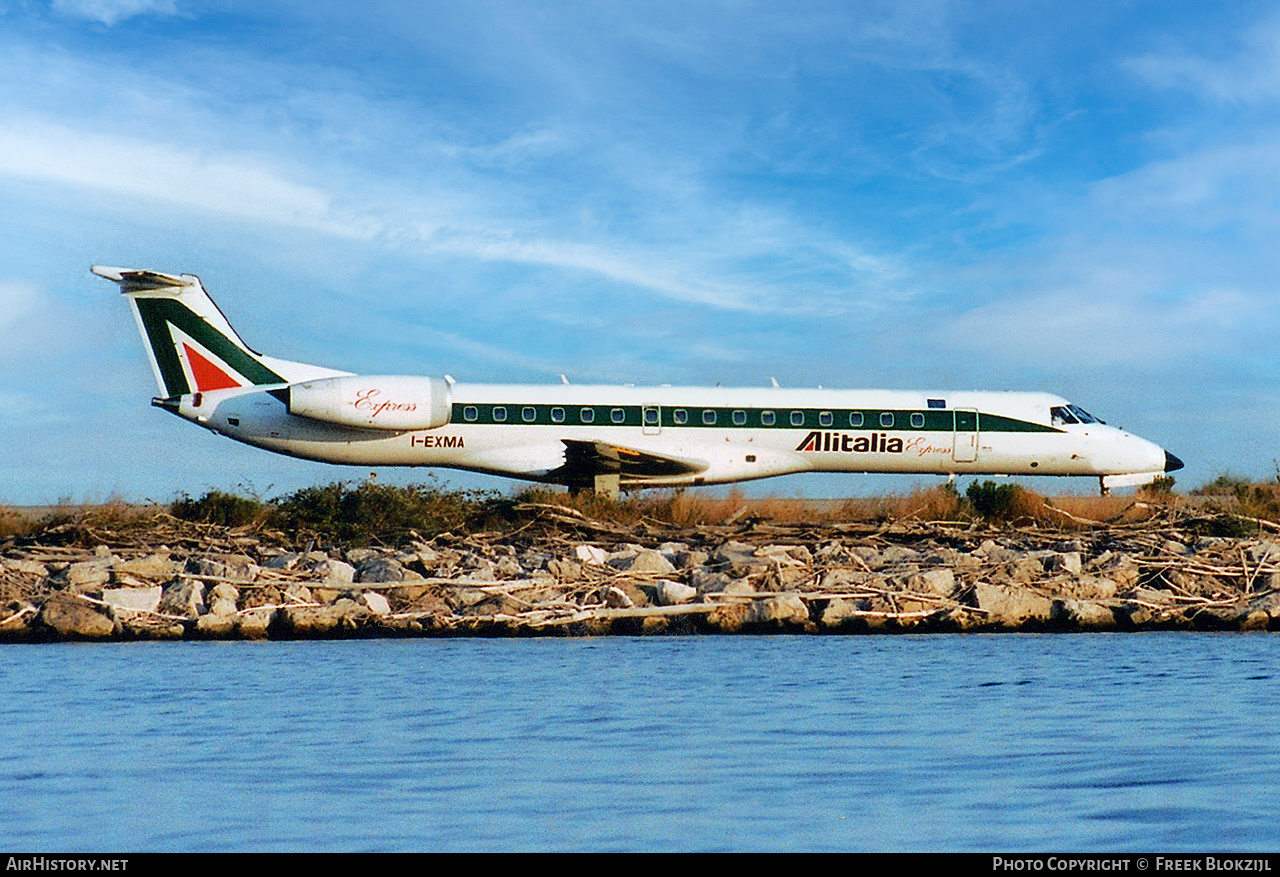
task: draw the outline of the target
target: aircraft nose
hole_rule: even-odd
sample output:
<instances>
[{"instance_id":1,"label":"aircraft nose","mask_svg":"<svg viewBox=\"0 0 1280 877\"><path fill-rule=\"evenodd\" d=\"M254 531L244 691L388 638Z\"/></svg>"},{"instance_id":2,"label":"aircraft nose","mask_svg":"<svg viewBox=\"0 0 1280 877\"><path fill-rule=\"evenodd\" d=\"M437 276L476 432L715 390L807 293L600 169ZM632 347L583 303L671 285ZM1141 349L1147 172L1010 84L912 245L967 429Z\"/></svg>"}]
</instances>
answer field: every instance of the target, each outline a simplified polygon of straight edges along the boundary
<instances>
[{"instance_id":1,"label":"aircraft nose","mask_svg":"<svg viewBox=\"0 0 1280 877\"><path fill-rule=\"evenodd\" d=\"M1185 465L1182 460L1166 451L1165 452L1165 463L1164 470L1166 473L1182 469Z\"/></svg>"}]
</instances>

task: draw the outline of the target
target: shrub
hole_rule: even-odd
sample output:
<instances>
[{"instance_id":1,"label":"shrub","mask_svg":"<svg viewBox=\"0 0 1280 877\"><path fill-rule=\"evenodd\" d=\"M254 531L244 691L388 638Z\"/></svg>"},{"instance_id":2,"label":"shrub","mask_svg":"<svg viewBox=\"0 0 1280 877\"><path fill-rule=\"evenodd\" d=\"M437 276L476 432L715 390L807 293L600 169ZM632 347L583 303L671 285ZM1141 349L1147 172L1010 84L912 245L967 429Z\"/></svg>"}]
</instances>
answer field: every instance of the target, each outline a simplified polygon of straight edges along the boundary
<instances>
[{"instance_id":1,"label":"shrub","mask_svg":"<svg viewBox=\"0 0 1280 877\"><path fill-rule=\"evenodd\" d=\"M412 531L427 536L466 528L478 518L486 517L496 496L486 491L444 491L429 485L392 486L366 482L351 486L340 481L327 485L308 487L272 501L279 524L289 530L314 532L343 540L369 540L392 541Z\"/></svg>"},{"instance_id":2,"label":"shrub","mask_svg":"<svg viewBox=\"0 0 1280 877\"><path fill-rule=\"evenodd\" d=\"M980 483L974 480L967 488L966 496L978 516L990 521L1007 521L1015 517L1019 510L1017 500L1022 489L1018 485L1009 483L997 485L994 481L988 480Z\"/></svg>"},{"instance_id":3,"label":"shrub","mask_svg":"<svg viewBox=\"0 0 1280 877\"><path fill-rule=\"evenodd\" d=\"M179 519L224 526L243 526L264 521L271 516L272 508L260 501L217 490L210 490L198 499L193 499L184 493L170 505L170 513Z\"/></svg>"}]
</instances>

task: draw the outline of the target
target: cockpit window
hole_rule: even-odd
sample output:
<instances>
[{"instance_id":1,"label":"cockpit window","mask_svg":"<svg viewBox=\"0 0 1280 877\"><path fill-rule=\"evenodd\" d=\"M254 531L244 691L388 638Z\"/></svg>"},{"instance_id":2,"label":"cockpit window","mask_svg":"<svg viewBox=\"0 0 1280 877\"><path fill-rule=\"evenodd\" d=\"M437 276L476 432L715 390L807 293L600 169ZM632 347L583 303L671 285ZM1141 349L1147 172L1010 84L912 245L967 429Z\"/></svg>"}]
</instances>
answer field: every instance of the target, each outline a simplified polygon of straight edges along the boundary
<instances>
[{"instance_id":1,"label":"cockpit window","mask_svg":"<svg viewBox=\"0 0 1280 877\"><path fill-rule=\"evenodd\" d=\"M1052 425L1073 424L1078 424L1079 420L1069 411L1067 407L1059 406L1055 406L1050 409Z\"/></svg>"},{"instance_id":2,"label":"cockpit window","mask_svg":"<svg viewBox=\"0 0 1280 877\"><path fill-rule=\"evenodd\" d=\"M1050 410L1053 425L1106 423L1100 419L1095 417L1077 405L1069 404L1064 406L1053 406Z\"/></svg>"},{"instance_id":3,"label":"cockpit window","mask_svg":"<svg viewBox=\"0 0 1280 877\"><path fill-rule=\"evenodd\" d=\"M1066 407L1083 423L1104 423L1100 419L1096 418L1083 409L1076 405L1071 404Z\"/></svg>"}]
</instances>

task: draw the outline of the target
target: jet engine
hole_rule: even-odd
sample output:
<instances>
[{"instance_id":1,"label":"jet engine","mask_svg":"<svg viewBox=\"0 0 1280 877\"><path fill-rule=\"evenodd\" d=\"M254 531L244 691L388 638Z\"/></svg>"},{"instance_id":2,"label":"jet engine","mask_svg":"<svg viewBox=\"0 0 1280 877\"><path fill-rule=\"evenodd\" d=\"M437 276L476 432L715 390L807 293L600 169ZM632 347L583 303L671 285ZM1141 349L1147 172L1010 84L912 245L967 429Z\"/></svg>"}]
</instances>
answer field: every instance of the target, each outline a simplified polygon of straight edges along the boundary
<instances>
[{"instance_id":1,"label":"jet engine","mask_svg":"<svg viewBox=\"0 0 1280 877\"><path fill-rule=\"evenodd\" d=\"M400 431L430 429L449 423L451 410L451 391L448 382L438 378L410 376L342 376L294 383L287 387L287 406L290 414L341 425L375 429Z\"/></svg>"}]
</instances>

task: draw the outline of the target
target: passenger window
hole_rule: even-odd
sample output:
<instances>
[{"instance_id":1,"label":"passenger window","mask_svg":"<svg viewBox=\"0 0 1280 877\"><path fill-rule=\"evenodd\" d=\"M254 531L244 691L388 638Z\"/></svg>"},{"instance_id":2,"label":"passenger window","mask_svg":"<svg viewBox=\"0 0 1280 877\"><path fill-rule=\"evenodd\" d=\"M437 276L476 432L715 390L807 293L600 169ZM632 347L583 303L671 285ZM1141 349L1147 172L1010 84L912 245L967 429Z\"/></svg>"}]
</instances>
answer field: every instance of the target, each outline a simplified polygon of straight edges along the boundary
<instances>
[{"instance_id":1,"label":"passenger window","mask_svg":"<svg viewBox=\"0 0 1280 877\"><path fill-rule=\"evenodd\" d=\"M495 422L505 422L507 417L507 412L505 406L495 406L492 411L492 417Z\"/></svg>"},{"instance_id":2,"label":"passenger window","mask_svg":"<svg viewBox=\"0 0 1280 877\"><path fill-rule=\"evenodd\" d=\"M580 408L580 421L585 424L593 423L595 418L594 409L588 407Z\"/></svg>"},{"instance_id":3,"label":"passenger window","mask_svg":"<svg viewBox=\"0 0 1280 877\"><path fill-rule=\"evenodd\" d=\"M550 412L551 420L555 423L563 423L565 419L565 410L560 407L553 407Z\"/></svg>"},{"instance_id":4,"label":"passenger window","mask_svg":"<svg viewBox=\"0 0 1280 877\"><path fill-rule=\"evenodd\" d=\"M929 409L946 409L946 401L943 399L927 399L927 405Z\"/></svg>"},{"instance_id":5,"label":"passenger window","mask_svg":"<svg viewBox=\"0 0 1280 877\"><path fill-rule=\"evenodd\" d=\"M803 426L805 419L804 411L792 411L790 415L790 421L793 426Z\"/></svg>"},{"instance_id":6,"label":"passenger window","mask_svg":"<svg viewBox=\"0 0 1280 877\"><path fill-rule=\"evenodd\" d=\"M536 408L531 406L527 406L522 409L522 417L525 422L532 422L536 420L537 415Z\"/></svg>"},{"instance_id":7,"label":"passenger window","mask_svg":"<svg viewBox=\"0 0 1280 877\"><path fill-rule=\"evenodd\" d=\"M625 422L626 416L624 408L613 408L611 411L611 419L614 424L621 424Z\"/></svg>"},{"instance_id":8,"label":"passenger window","mask_svg":"<svg viewBox=\"0 0 1280 877\"><path fill-rule=\"evenodd\" d=\"M764 426L773 426L775 423L776 417L774 412L770 410L761 411L761 424Z\"/></svg>"},{"instance_id":9,"label":"passenger window","mask_svg":"<svg viewBox=\"0 0 1280 877\"><path fill-rule=\"evenodd\" d=\"M889 412L884 412L880 414L879 422L882 428L893 428L895 421L895 417L893 413Z\"/></svg>"},{"instance_id":10,"label":"passenger window","mask_svg":"<svg viewBox=\"0 0 1280 877\"><path fill-rule=\"evenodd\" d=\"M834 420L832 412L828 411L824 411L819 413L819 425L826 427L832 426Z\"/></svg>"},{"instance_id":11,"label":"passenger window","mask_svg":"<svg viewBox=\"0 0 1280 877\"><path fill-rule=\"evenodd\" d=\"M675 424L680 425L686 424L688 419L687 411L684 409L675 409L672 414L673 420Z\"/></svg>"},{"instance_id":12,"label":"passenger window","mask_svg":"<svg viewBox=\"0 0 1280 877\"><path fill-rule=\"evenodd\" d=\"M659 424L659 410L655 407L645 407L643 415L644 421L646 425L655 426Z\"/></svg>"},{"instance_id":13,"label":"passenger window","mask_svg":"<svg viewBox=\"0 0 1280 877\"><path fill-rule=\"evenodd\" d=\"M717 418L716 411L711 409L704 409L702 413L702 422L706 425L715 425Z\"/></svg>"},{"instance_id":14,"label":"passenger window","mask_svg":"<svg viewBox=\"0 0 1280 877\"><path fill-rule=\"evenodd\" d=\"M910 420L912 428L923 428L925 424L925 418L923 413L916 412L911 414Z\"/></svg>"},{"instance_id":15,"label":"passenger window","mask_svg":"<svg viewBox=\"0 0 1280 877\"><path fill-rule=\"evenodd\" d=\"M476 406L469 406L464 406L464 420L468 422L475 422L478 418L478 410Z\"/></svg>"},{"instance_id":16,"label":"passenger window","mask_svg":"<svg viewBox=\"0 0 1280 877\"><path fill-rule=\"evenodd\" d=\"M733 423L738 426L743 426L746 422L746 412L742 410L735 410L732 415Z\"/></svg>"},{"instance_id":17,"label":"passenger window","mask_svg":"<svg viewBox=\"0 0 1280 877\"><path fill-rule=\"evenodd\" d=\"M863 413L859 411L850 412L849 417L849 425L852 427L862 427L864 423L864 417Z\"/></svg>"}]
</instances>

